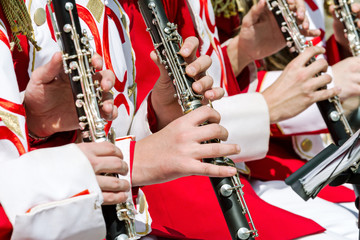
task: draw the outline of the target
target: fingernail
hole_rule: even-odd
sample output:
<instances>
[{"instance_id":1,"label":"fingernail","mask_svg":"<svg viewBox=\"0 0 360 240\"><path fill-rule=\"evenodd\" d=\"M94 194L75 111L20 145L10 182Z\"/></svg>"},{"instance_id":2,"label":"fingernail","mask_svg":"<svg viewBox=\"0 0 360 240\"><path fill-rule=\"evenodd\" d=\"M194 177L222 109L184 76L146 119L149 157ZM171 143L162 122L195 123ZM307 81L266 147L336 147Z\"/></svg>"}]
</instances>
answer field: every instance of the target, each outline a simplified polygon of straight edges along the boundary
<instances>
[{"instance_id":1,"label":"fingernail","mask_svg":"<svg viewBox=\"0 0 360 240\"><path fill-rule=\"evenodd\" d=\"M236 149L237 153L240 153L241 149L239 145L236 145Z\"/></svg>"},{"instance_id":2,"label":"fingernail","mask_svg":"<svg viewBox=\"0 0 360 240\"><path fill-rule=\"evenodd\" d=\"M211 90L208 94L208 98L211 100L214 98L214 94Z\"/></svg>"},{"instance_id":3,"label":"fingernail","mask_svg":"<svg viewBox=\"0 0 360 240\"><path fill-rule=\"evenodd\" d=\"M189 48L182 48L181 51L182 55L187 56L191 53L190 52Z\"/></svg>"},{"instance_id":4,"label":"fingernail","mask_svg":"<svg viewBox=\"0 0 360 240\"><path fill-rule=\"evenodd\" d=\"M201 92L202 91L202 87L200 83L196 82L193 83L193 87L197 92Z\"/></svg>"},{"instance_id":5,"label":"fingernail","mask_svg":"<svg viewBox=\"0 0 360 240\"><path fill-rule=\"evenodd\" d=\"M237 172L236 168L230 167L228 169L228 174L233 176L233 174L234 176Z\"/></svg>"},{"instance_id":6,"label":"fingernail","mask_svg":"<svg viewBox=\"0 0 360 240\"><path fill-rule=\"evenodd\" d=\"M190 66L187 68L188 74L189 74L193 76L196 74L196 69L194 67Z\"/></svg>"},{"instance_id":7,"label":"fingernail","mask_svg":"<svg viewBox=\"0 0 360 240\"><path fill-rule=\"evenodd\" d=\"M108 81L107 84L106 84L109 90L113 87L113 85L111 81Z\"/></svg>"}]
</instances>

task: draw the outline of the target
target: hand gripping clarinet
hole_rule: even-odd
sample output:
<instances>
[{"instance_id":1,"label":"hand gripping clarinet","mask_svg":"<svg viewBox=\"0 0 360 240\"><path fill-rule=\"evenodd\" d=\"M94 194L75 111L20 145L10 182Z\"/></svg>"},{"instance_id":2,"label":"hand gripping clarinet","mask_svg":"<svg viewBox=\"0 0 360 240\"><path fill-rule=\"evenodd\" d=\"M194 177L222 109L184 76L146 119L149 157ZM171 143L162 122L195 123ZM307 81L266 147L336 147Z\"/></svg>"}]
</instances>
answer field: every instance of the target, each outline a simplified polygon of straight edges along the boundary
<instances>
[{"instance_id":1,"label":"hand gripping clarinet","mask_svg":"<svg viewBox=\"0 0 360 240\"><path fill-rule=\"evenodd\" d=\"M195 80L185 75L185 60L178 54L182 40L181 36L178 34L176 25L169 22L165 13L161 0L140 0L139 3L140 10L152 39L158 56L161 62L166 68L170 77L172 78L182 110L186 114L202 106L201 101L203 97L194 93L192 89L192 84ZM236 176L224 178L210 178L212 184L227 223L232 239L253 239L258 236L257 232L243 196L242 184L241 184L238 173ZM210 159L204 159L204 161L213 164L227 166L235 166L234 162L230 159L225 157ZM219 140L215 139L209 142L219 142Z\"/></svg>"},{"instance_id":2,"label":"hand gripping clarinet","mask_svg":"<svg viewBox=\"0 0 360 240\"><path fill-rule=\"evenodd\" d=\"M360 56L360 33L356 23L359 19L356 19L356 15L352 13L351 8L352 0L334 0L335 10L335 14L338 19L343 23L344 28L344 32L346 33L349 44L349 47L351 51L353 56ZM360 109L359 107L353 111L348 118L351 125L355 131L360 128Z\"/></svg>"},{"instance_id":3,"label":"hand gripping clarinet","mask_svg":"<svg viewBox=\"0 0 360 240\"><path fill-rule=\"evenodd\" d=\"M295 57L302 52L308 47L312 46L311 41L307 44L304 36L301 34L293 14L289 9L287 2L284 0L267 0L268 7L272 11L285 38L288 46ZM317 105L325 122L327 126L331 136L336 145L342 145L353 133L349 124L343 112L342 106L338 96L325 100L317 102ZM310 61L309 64L317 60L313 57ZM316 75L317 77L320 73Z\"/></svg>"},{"instance_id":4,"label":"hand gripping clarinet","mask_svg":"<svg viewBox=\"0 0 360 240\"><path fill-rule=\"evenodd\" d=\"M360 35L358 27L357 29L356 21L357 21L356 17L351 11L351 4L354 2L351 0L334 0L336 17L343 23L344 27L344 31L347 35L347 38L349 42L349 46L353 56L360 56Z\"/></svg>"},{"instance_id":5,"label":"hand gripping clarinet","mask_svg":"<svg viewBox=\"0 0 360 240\"><path fill-rule=\"evenodd\" d=\"M85 142L101 142L106 141L115 142L115 136L113 128L107 136L105 130L106 121L100 116L99 105L101 105L101 89L99 81L91 79L94 72L90 65L93 54L86 31L81 32L80 24L76 6L75 0L58 0L52 1L56 19L56 22L52 13L51 6L51 1L48 1L48 6L55 33L58 41L63 52L63 60L64 70L69 76L74 99L78 116L82 139ZM131 203L126 202L121 204L105 206L102 207L104 218L106 223L107 233L106 239L115 239L119 240L134 239L140 239L136 234L134 222L134 213Z\"/></svg>"}]
</instances>

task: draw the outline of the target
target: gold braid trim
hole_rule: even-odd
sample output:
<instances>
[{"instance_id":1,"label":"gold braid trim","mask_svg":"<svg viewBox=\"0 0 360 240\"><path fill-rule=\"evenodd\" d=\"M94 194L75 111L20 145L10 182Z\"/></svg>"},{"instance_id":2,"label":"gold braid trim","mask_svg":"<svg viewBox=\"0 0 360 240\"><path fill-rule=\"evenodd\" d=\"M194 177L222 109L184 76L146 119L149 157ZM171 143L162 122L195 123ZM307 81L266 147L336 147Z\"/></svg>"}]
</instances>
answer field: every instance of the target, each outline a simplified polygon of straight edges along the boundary
<instances>
[{"instance_id":1,"label":"gold braid trim","mask_svg":"<svg viewBox=\"0 0 360 240\"><path fill-rule=\"evenodd\" d=\"M25 35L32 44L38 52L41 48L37 44L37 43L33 37L33 31L32 22L27 10L25 4L23 0L0 0L0 3L4 13L7 20L10 25L12 34L12 40L17 47L19 51L23 51L22 50L18 36L20 34Z\"/></svg>"},{"instance_id":2,"label":"gold braid trim","mask_svg":"<svg viewBox=\"0 0 360 240\"><path fill-rule=\"evenodd\" d=\"M235 16L238 14L239 10L237 7L237 0L211 0L214 11L217 17L222 15L226 18L230 18L231 16Z\"/></svg>"}]
</instances>

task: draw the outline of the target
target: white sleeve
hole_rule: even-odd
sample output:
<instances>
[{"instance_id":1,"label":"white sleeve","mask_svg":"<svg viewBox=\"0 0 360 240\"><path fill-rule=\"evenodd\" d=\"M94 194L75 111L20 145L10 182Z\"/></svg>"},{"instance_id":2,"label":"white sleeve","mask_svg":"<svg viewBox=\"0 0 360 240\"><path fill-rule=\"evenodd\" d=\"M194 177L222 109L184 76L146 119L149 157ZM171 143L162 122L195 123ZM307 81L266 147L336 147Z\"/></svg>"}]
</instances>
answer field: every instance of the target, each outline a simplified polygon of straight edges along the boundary
<instances>
[{"instance_id":1,"label":"white sleeve","mask_svg":"<svg viewBox=\"0 0 360 240\"><path fill-rule=\"evenodd\" d=\"M46 235L46 239L100 239L105 237L105 225L101 209L103 198L92 167L86 157L74 143L61 147L38 150L25 154L18 158L0 162L0 201L13 227L12 239L43 239Z\"/></svg>"},{"instance_id":2,"label":"white sleeve","mask_svg":"<svg viewBox=\"0 0 360 240\"><path fill-rule=\"evenodd\" d=\"M148 118L148 99L149 95L146 95L148 96L144 99L139 108L135 114L131 127L130 132L130 134L136 136L136 140L140 140L152 134L149 123Z\"/></svg>"},{"instance_id":3,"label":"white sleeve","mask_svg":"<svg viewBox=\"0 0 360 240\"><path fill-rule=\"evenodd\" d=\"M127 193L127 210L133 214L128 214L128 216L134 216L133 221L135 228L137 234L141 236L148 235L151 231L151 226L152 220L149 213L148 208L148 204L145 195L140 189L135 200L131 188ZM129 169L127 175L123 176L118 174L119 178L124 179L131 182L131 146L130 148L131 141L135 141L135 137L131 136L125 136L127 137L117 138L116 141L116 146L122 150L123 156L123 160L128 163Z\"/></svg>"},{"instance_id":4,"label":"white sleeve","mask_svg":"<svg viewBox=\"0 0 360 240\"><path fill-rule=\"evenodd\" d=\"M239 145L241 149L240 154L231 156L236 162L241 161L245 161L259 159L265 157L268 150L268 146L270 133L270 123L268 109L266 102L261 93L248 93L246 94L240 94L228 97L225 97L217 101L213 101L213 106L221 114L221 120L220 124L228 130L229 134L228 139L225 143L234 143Z\"/></svg>"}]
</instances>

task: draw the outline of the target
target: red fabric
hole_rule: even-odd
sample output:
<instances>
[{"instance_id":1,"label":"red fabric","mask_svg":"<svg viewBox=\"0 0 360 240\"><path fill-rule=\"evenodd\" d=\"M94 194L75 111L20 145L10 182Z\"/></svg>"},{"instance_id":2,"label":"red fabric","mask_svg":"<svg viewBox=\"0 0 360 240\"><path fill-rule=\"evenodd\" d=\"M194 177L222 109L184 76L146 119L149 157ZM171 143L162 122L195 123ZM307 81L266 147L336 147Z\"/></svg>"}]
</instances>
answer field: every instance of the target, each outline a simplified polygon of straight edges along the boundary
<instances>
[{"instance_id":1,"label":"red fabric","mask_svg":"<svg viewBox=\"0 0 360 240\"><path fill-rule=\"evenodd\" d=\"M156 116L155 111L153 108L152 102L151 99L151 93L152 95L151 91L148 98L148 103L147 112L148 112L147 116L149 124L150 129L153 133L157 132L157 120Z\"/></svg>"},{"instance_id":2,"label":"red fabric","mask_svg":"<svg viewBox=\"0 0 360 240\"><path fill-rule=\"evenodd\" d=\"M130 162L129 166L130 170L129 168L130 174L130 182L132 178L133 163L134 157L134 153L135 149L136 141L131 141L130 144ZM136 199L138 195L139 187L133 187L132 190L132 195L134 203L136 202Z\"/></svg>"},{"instance_id":3,"label":"red fabric","mask_svg":"<svg viewBox=\"0 0 360 240\"><path fill-rule=\"evenodd\" d=\"M77 131L70 131L68 132L64 132L56 133L51 136L45 140L39 140L29 137L30 143L30 151L38 149L53 147L62 146L66 144L73 143L76 141L77 137Z\"/></svg>"},{"instance_id":4,"label":"red fabric","mask_svg":"<svg viewBox=\"0 0 360 240\"><path fill-rule=\"evenodd\" d=\"M6 240L11 238L12 232L12 226L4 211L3 207L0 204L0 239L2 240Z\"/></svg>"},{"instance_id":5,"label":"red fabric","mask_svg":"<svg viewBox=\"0 0 360 240\"><path fill-rule=\"evenodd\" d=\"M334 35L333 35L327 40L326 45L326 50L327 60L329 64L329 65L333 65L342 60L340 55L337 43Z\"/></svg>"},{"instance_id":6,"label":"red fabric","mask_svg":"<svg viewBox=\"0 0 360 240\"><path fill-rule=\"evenodd\" d=\"M149 208L153 222L152 227L153 229L152 234L163 237L181 239L189 239L224 240L231 239L223 216L210 182L208 177L193 176L179 179L171 182L159 185L147 186L141 189L145 192L150 207ZM258 240L267 240L272 239L283 240L294 239L301 236L318 233L325 230L311 220L297 216L266 203L258 197L247 180L242 177L240 181L244 184L245 198L249 208L256 227L259 231L259 236Z\"/></svg>"},{"instance_id":7,"label":"red fabric","mask_svg":"<svg viewBox=\"0 0 360 240\"><path fill-rule=\"evenodd\" d=\"M137 1L135 0L123 0L121 3L130 20L130 36L136 57L136 81L138 89L137 94L137 109L153 87L159 76L159 71L155 63L152 62L149 58L150 54L154 49L149 33L145 31L146 27L138 8ZM187 7L187 3L183 1L164 1L165 11L172 15L168 15L169 21L172 21L176 23L180 26L179 32L184 39L190 36L195 36L195 30L193 27L191 16Z\"/></svg>"},{"instance_id":8,"label":"red fabric","mask_svg":"<svg viewBox=\"0 0 360 240\"><path fill-rule=\"evenodd\" d=\"M229 80L227 82L228 86L227 91L229 96L235 95L236 94L241 91L238 83L234 73L232 70L231 62L227 53L227 46L226 46L222 48L223 58L224 56L225 68L227 69L226 74L227 74L226 78Z\"/></svg>"},{"instance_id":9,"label":"red fabric","mask_svg":"<svg viewBox=\"0 0 360 240\"><path fill-rule=\"evenodd\" d=\"M241 20L238 14L229 18L224 18L226 17L220 16L216 17L216 23L218 30L220 41L222 43L233 37L236 33L237 31L240 27Z\"/></svg>"},{"instance_id":10,"label":"red fabric","mask_svg":"<svg viewBox=\"0 0 360 240\"><path fill-rule=\"evenodd\" d=\"M205 177L192 176L167 183L142 188L146 195L149 205L149 210L153 220L152 229L152 234L166 238L189 239L204 239L209 240L230 239L226 224L209 179ZM290 239L310 234L325 231L322 227L310 220L298 216L267 204L257 197L248 182L244 179L247 185L244 189L248 204L256 224L260 231L261 239ZM137 60L136 60L138 95L137 103L140 104L154 85L159 75L156 65L149 60L149 54L154 48L149 34L145 31L146 27L140 15L136 0L125 0L121 3L130 19L130 34ZM195 31L187 5L184 0L166 1L165 8L167 13L176 12L176 16L169 16L170 22L174 18L179 27L179 32L184 38L195 35ZM237 82L230 70L228 83L235 88ZM225 56L225 67L230 67L226 52L222 49ZM169 7L176 7L176 9L169 9ZM301 224L296 225L297 221ZM297 228L293 226L302 226Z\"/></svg>"},{"instance_id":11,"label":"red fabric","mask_svg":"<svg viewBox=\"0 0 360 240\"><path fill-rule=\"evenodd\" d=\"M246 163L251 170L251 177L263 180L283 180L289 176L294 172L304 165L306 161L300 159L294 151L292 146L290 137L283 137L281 138L271 138L268 155L264 159L255 161L251 161ZM337 187L333 187L327 186L320 192L318 196L326 200L337 203L340 202L351 202L355 201L355 195L353 191L345 187L341 186Z\"/></svg>"}]
</instances>

